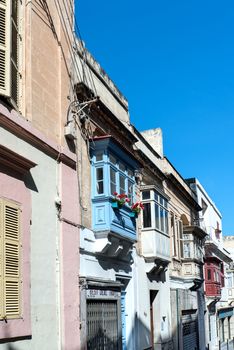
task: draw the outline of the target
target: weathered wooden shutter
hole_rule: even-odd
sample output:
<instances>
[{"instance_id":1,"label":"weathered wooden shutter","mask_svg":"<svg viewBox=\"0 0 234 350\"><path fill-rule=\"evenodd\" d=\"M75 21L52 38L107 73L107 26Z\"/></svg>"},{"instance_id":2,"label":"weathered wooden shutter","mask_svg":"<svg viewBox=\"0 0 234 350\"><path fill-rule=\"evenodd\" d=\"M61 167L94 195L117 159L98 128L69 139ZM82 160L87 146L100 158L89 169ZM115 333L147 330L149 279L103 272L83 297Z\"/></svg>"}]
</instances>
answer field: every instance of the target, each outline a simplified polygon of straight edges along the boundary
<instances>
[{"instance_id":1,"label":"weathered wooden shutter","mask_svg":"<svg viewBox=\"0 0 234 350\"><path fill-rule=\"evenodd\" d=\"M3 285L3 243L4 231L3 212L3 204L1 198L0 200L0 319L4 318L3 317L3 302L4 298Z\"/></svg>"},{"instance_id":2,"label":"weathered wooden shutter","mask_svg":"<svg viewBox=\"0 0 234 350\"><path fill-rule=\"evenodd\" d=\"M10 84L11 86L10 77L10 64L11 60L10 45L11 41L10 37L11 29L11 1L7 0L0 0L0 94L10 98Z\"/></svg>"},{"instance_id":3,"label":"weathered wooden shutter","mask_svg":"<svg viewBox=\"0 0 234 350\"><path fill-rule=\"evenodd\" d=\"M20 316L20 208L16 205L10 202L5 202L3 210L4 222L4 236L3 240L4 260L4 274L3 279L4 301L4 313L6 318L15 318Z\"/></svg>"},{"instance_id":4,"label":"weathered wooden shutter","mask_svg":"<svg viewBox=\"0 0 234 350\"><path fill-rule=\"evenodd\" d=\"M19 99L19 44L20 40L19 29L19 1L17 0L11 0L12 5L11 12L11 69L10 67L11 73L11 98L14 102L17 106L18 105Z\"/></svg>"}]
</instances>

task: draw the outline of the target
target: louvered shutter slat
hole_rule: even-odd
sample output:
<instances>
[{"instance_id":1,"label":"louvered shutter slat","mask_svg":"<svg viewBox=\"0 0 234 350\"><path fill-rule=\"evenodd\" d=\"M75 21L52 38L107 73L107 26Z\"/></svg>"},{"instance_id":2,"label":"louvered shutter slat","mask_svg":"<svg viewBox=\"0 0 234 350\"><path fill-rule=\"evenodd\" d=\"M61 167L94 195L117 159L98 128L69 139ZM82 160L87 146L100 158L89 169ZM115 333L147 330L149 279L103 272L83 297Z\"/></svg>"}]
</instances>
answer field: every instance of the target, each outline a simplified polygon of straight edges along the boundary
<instances>
[{"instance_id":1,"label":"louvered shutter slat","mask_svg":"<svg viewBox=\"0 0 234 350\"><path fill-rule=\"evenodd\" d=\"M3 212L3 204L1 198L0 200L0 319L2 319L3 315L3 301L4 297L3 284L3 241L4 231Z\"/></svg>"},{"instance_id":2,"label":"louvered shutter slat","mask_svg":"<svg viewBox=\"0 0 234 350\"><path fill-rule=\"evenodd\" d=\"M4 283L5 305L4 310L6 318L14 318L20 316L20 234L19 219L20 211L17 205L7 203L4 207L4 233L5 231L4 240Z\"/></svg>"},{"instance_id":3,"label":"louvered shutter slat","mask_svg":"<svg viewBox=\"0 0 234 350\"><path fill-rule=\"evenodd\" d=\"M0 0L0 94L1 94L8 97L10 96L10 9L11 1Z\"/></svg>"}]
</instances>

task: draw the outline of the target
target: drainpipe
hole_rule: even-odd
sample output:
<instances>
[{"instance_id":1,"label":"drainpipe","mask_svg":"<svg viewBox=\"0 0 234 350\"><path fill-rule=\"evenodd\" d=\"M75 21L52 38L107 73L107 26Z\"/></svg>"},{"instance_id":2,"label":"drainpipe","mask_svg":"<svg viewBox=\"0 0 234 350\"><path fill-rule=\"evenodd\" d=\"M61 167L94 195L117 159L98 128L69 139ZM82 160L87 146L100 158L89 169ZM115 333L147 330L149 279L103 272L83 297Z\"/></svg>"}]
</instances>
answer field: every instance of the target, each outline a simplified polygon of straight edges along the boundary
<instances>
[{"instance_id":1,"label":"drainpipe","mask_svg":"<svg viewBox=\"0 0 234 350\"><path fill-rule=\"evenodd\" d=\"M57 213L56 228L56 282L57 288L56 288L57 310L57 314L58 320L57 318L58 336L58 349L62 349L62 315L62 310L61 287L62 289L61 280L61 246L61 242L60 237L62 229L60 220L59 220L61 208L60 196L61 192L61 167L59 158L59 154L56 160L57 164L56 167L56 171L57 193L57 197L55 200L55 204Z\"/></svg>"},{"instance_id":2,"label":"drainpipe","mask_svg":"<svg viewBox=\"0 0 234 350\"><path fill-rule=\"evenodd\" d=\"M179 292L177 288L176 290L176 301L177 317L177 343L178 347L177 349L179 350L180 348L180 327L179 320L180 322L179 311L179 296L178 292Z\"/></svg>"}]
</instances>

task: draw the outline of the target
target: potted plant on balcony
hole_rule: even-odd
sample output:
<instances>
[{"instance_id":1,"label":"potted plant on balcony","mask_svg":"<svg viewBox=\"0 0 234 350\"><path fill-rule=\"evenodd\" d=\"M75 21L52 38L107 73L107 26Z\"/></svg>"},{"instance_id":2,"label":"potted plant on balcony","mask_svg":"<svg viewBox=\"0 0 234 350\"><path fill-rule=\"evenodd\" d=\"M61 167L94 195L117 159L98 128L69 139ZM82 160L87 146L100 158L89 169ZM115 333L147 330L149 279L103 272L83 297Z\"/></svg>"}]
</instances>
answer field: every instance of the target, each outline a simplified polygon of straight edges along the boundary
<instances>
[{"instance_id":1,"label":"potted plant on balcony","mask_svg":"<svg viewBox=\"0 0 234 350\"><path fill-rule=\"evenodd\" d=\"M112 208L120 208L126 203L130 202L130 200L127 196L126 194L122 193L123 194L119 194L116 192L113 193L114 198L112 198L112 202L111 204Z\"/></svg>"},{"instance_id":2,"label":"potted plant on balcony","mask_svg":"<svg viewBox=\"0 0 234 350\"><path fill-rule=\"evenodd\" d=\"M131 217L138 217L138 214L142 211L140 210L144 210L144 206L141 201L137 201L139 202L133 203L133 205L131 207L132 212L130 214Z\"/></svg>"}]
</instances>

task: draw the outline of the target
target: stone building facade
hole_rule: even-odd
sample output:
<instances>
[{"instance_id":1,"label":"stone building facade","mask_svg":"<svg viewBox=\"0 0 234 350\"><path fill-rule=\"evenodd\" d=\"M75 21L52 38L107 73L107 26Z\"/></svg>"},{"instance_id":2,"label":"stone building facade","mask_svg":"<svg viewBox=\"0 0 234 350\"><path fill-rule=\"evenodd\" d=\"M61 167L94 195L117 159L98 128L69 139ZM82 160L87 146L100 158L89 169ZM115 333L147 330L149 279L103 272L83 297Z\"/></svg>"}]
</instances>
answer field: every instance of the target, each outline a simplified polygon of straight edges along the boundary
<instances>
[{"instance_id":1,"label":"stone building facade","mask_svg":"<svg viewBox=\"0 0 234 350\"><path fill-rule=\"evenodd\" d=\"M68 24L73 22L73 10L69 2L64 8L64 1L51 2L40 1L0 1L1 18L0 39L0 163L0 224L1 230L0 267L0 289L1 349L15 348L20 349L45 349L66 349L79 348L79 288L77 279L79 268L79 221L78 190L76 172L76 158L74 152L70 151L65 138L63 129L67 119L67 111L73 96L70 78L72 56L69 41L72 37L72 27ZM64 13L68 14L63 22Z\"/></svg>"}]
</instances>

